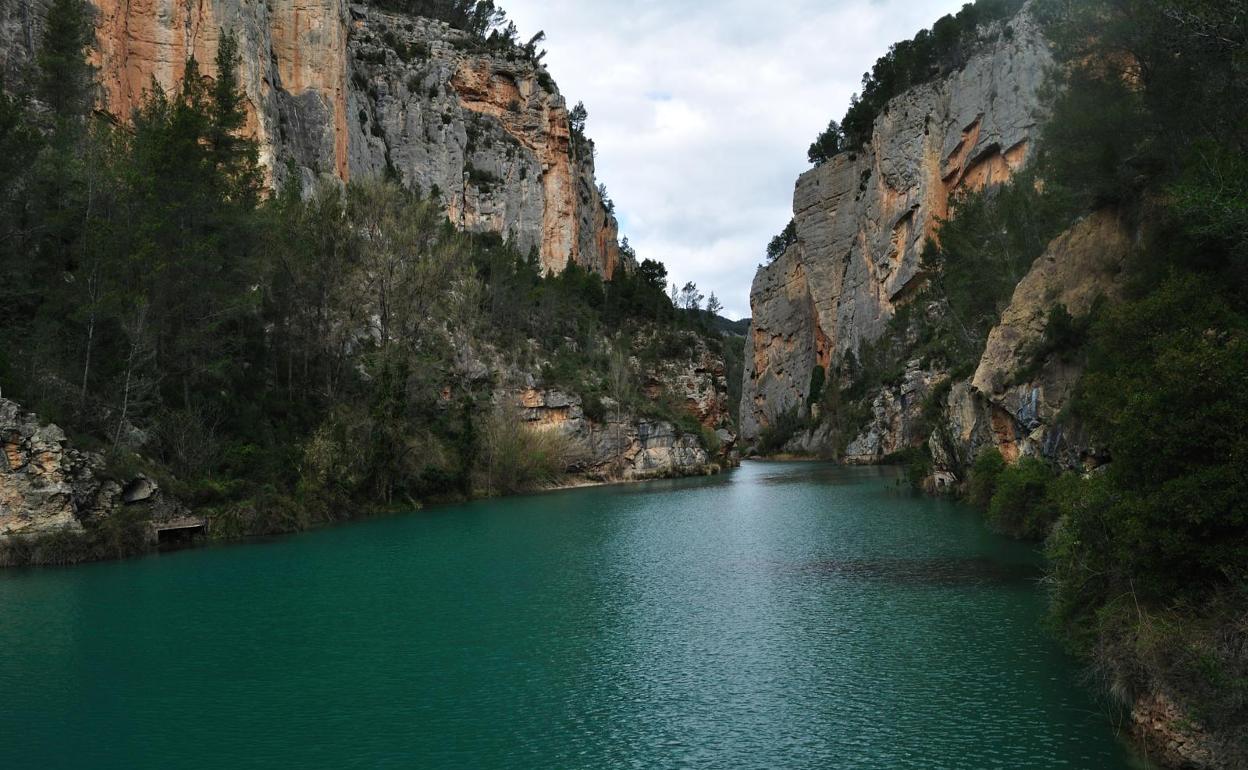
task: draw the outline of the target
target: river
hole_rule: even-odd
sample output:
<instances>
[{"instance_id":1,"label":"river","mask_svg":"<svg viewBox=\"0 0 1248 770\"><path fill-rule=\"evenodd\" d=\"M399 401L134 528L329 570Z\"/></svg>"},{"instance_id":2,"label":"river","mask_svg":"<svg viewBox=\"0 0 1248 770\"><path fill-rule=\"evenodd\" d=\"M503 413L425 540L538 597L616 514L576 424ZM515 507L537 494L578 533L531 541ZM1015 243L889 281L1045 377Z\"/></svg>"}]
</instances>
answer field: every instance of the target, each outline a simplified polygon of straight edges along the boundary
<instances>
[{"instance_id":1,"label":"river","mask_svg":"<svg viewBox=\"0 0 1248 770\"><path fill-rule=\"evenodd\" d=\"M813 464L750 463L721 477L586 489L451 506L265 541L169 553L121 563L0 572L0 767L187 768L301 767L421 768L1136 768L1107 715L1080 686L1079 669L1042 630L1044 603L1035 548L994 536L962 505L911 495L893 470Z\"/></svg>"}]
</instances>

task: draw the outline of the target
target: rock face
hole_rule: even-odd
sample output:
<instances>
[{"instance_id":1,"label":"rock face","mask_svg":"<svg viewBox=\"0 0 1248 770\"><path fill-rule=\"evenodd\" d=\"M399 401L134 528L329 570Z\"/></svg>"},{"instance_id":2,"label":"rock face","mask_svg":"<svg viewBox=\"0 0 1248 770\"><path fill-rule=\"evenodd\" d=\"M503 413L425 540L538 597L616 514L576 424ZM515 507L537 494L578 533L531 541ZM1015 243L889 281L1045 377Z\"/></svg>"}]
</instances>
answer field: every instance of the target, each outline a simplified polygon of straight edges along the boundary
<instances>
[{"instance_id":1,"label":"rock face","mask_svg":"<svg viewBox=\"0 0 1248 770\"><path fill-rule=\"evenodd\" d=\"M812 367L834 364L882 335L896 308L910 299L923 277L920 266L920 253L957 193L1004 181L1027 162L1035 137L1044 72L1052 58L1034 20L1024 11L1006 24L983 29L980 51L959 71L943 79L914 88L893 99L874 124L872 141L860 153L845 153L799 177L793 199L798 242L757 274L751 291L752 325L747 344L741 411L742 437L753 440L777 415L802 404L808 393Z\"/></svg>"},{"instance_id":2,"label":"rock face","mask_svg":"<svg viewBox=\"0 0 1248 770\"><path fill-rule=\"evenodd\" d=\"M454 222L467 231L500 233L525 253L536 250L545 269L559 271L572 261L609 278L620 265L616 222L599 195L591 152L571 141L566 104L544 69L516 51L484 51L476 39L437 21L387 13L341 0L271 0L265 4L232 0L93 0L97 11L95 52L103 107L120 117L127 118L153 83L170 90L180 82L193 55L202 73L212 77L221 30L233 31L240 45L240 81L245 93L249 133L260 141L262 162L275 184L284 182L291 169L306 191L325 175L342 180L393 173L422 192L438 196ZM47 0L14 0L0 6L0 71L13 83L32 63Z\"/></svg>"},{"instance_id":3,"label":"rock face","mask_svg":"<svg viewBox=\"0 0 1248 770\"><path fill-rule=\"evenodd\" d=\"M1011 464L1023 456L1045 457L1070 470L1084 470L1100 463L1101 456L1075 424L1062 424L1061 414L1071 397L1082 369L1055 353L1034 362L1034 351L1043 339L1050 309L1061 303L1074 318L1085 316L1098 300L1112 301L1120 295L1124 263L1133 245L1129 233L1114 211L1103 210L1084 218L1054 240L1019 283L998 325L992 330L974 376L952 387L946 403L944 428L931 443L937 471L959 479L980 448L994 445Z\"/></svg>"},{"instance_id":4,"label":"rock face","mask_svg":"<svg viewBox=\"0 0 1248 770\"><path fill-rule=\"evenodd\" d=\"M713 430L729 427L731 422L725 362L722 356L712 351L701 337L693 333L686 333L682 336L689 347L689 355L660 360L643 373L643 389L648 398L657 399L666 393L677 399L684 410L697 419L703 427ZM641 338L635 344L635 350L640 353L642 348L649 348L658 343L651 339ZM634 364L641 369L639 362L634 358Z\"/></svg>"},{"instance_id":5,"label":"rock face","mask_svg":"<svg viewBox=\"0 0 1248 770\"><path fill-rule=\"evenodd\" d=\"M1074 319L1088 315L1097 301L1113 301L1120 296L1123 265L1132 247L1132 238L1114 211L1103 210L1084 218L1054 240L1019 283L999 323L992 330L973 376L951 383L946 371L921 368L919 360L909 362L900 383L881 388L871 397L869 422L846 449L843 460L855 463L875 463L894 453L928 444L933 460L933 474L927 485L935 490L961 482L976 454L985 447L996 447L1010 464L1025 456L1042 457L1070 470L1087 470L1101 463L1103 456L1075 422L1062 419L1082 370L1055 350L1038 358L1051 309L1062 304ZM924 415L925 402L939 385L945 386Z\"/></svg>"},{"instance_id":6,"label":"rock face","mask_svg":"<svg viewBox=\"0 0 1248 770\"><path fill-rule=\"evenodd\" d=\"M1079 363L1063 358L1060 350L1046 353L1041 348L1051 308L1062 304L1074 319L1086 316L1098 301L1112 302L1121 295L1124 263L1133 247L1133 238L1114 210L1102 210L1084 218L1053 240L1016 287L998 325L992 329L973 376L951 383L948 372L923 368L919 359L908 362L900 382L882 387L869 396L867 425L847 446L841 459L851 463L876 463L895 453L927 444L933 459L933 474L927 484L934 490L962 482L976 454L985 447L996 447L1010 464L1025 456L1042 457L1070 470L1089 470L1105 459L1076 422L1062 418L1082 371ZM796 437L785 450L813 454L829 451L825 441L836 438L824 424ZM931 405L924 404L939 386L944 386Z\"/></svg>"},{"instance_id":7,"label":"rock face","mask_svg":"<svg viewBox=\"0 0 1248 770\"><path fill-rule=\"evenodd\" d=\"M1139 698L1130 709L1131 733L1148 749L1148 753L1157 759L1166 767L1189 768L1196 770L1229 770L1236 765L1227 757L1228 753L1203 726L1196 722L1163 693L1155 692Z\"/></svg>"},{"instance_id":8,"label":"rock face","mask_svg":"<svg viewBox=\"0 0 1248 770\"><path fill-rule=\"evenodd\" d=\"M601 480L634 480L712 472L733 462L736 438L728 408L724 361L695 334L688 333L686 341L690 344L689 356L663 360L646 368L636 356L630 363L642 385L642 396L653 401L668 400L696 420L703 430L692 432L668 421L641 416L605 397L595 417L587 415L582 397L556 387L544 387L532 374L510 373L511 380L523 380L522 386L498 391L495 401L515 403L527 423L542 430L558 430L582 451L577 465L571 469L576 475ZM718 445L708 450L701 436L712 432ZM643 347L652 342L643 337L636 343Z\"/></svg>"},{"instance_id":9,"label":"rock face","mask_svg":"<svg viewBox=\"0 0 1248 770\"><path fill-rule=\"evenodd\" d=\"M798 241L773 263L760 269L752 287L753 323L747 343L741 412L741 434L749 442L779 415L794 410L804 414L814 367L830 371L887 333L894 311L911 300L924 280L920 255L958 193L1004 182L1027 162L1036 137L1045 69L1051 62L1048 45L1027 8L1006 23L981 30L980 50L960 71L897 96L875 122L872 141L861 153L844 153L799 178L793 200ZM1080 373L1077 366L1056 354L1035 361L1052 307L1062 303L1074 318L1086 315L1098 299L1117 297L1122 264L1131 248L1131 236L1112 210L1090 215L1054 240L1019 284L997 327L992 330L973 377L952 383L947 372L922 368L921 361L910 361L899 381L868 394L861 407L867 415L867 426L852 440L819 424L794 439L791 450L813 453L840 451L820 441L848 441L843 460L874 463L891 454L928 443L934 460L933 486L956 483L982 446L996 446L1010 463L1025 455L1044 456L1070 468L1087 468L1101 461L1076 424L1058 424ZM924 402L938 385L942 389L924 416Z\"/></svg>"},{"instance_id":10,"label":"rock face","mask_svg":"<svg viewBox=\"0 0 1248 770\"><path fill-rule=\"evenodd\" d=\"M140 474L124 485L103 476L104 462L99 455L72 448L64 432L55 424L44 424L33 414L22 410L15 402L0 398L0 448L4 451L0 465L0 545L9 537L37 536L63 532L81 532L105 519L122 506L141 506L148 517L153 539L166 523L178 519L182 526L187 526L185 510L162 494L154 481ZM202 526L202 519L190 523Z\"/></svg>"},{"instance_id":11,"label":"rock face","mask_svg":"<svg viewBox=\"0 0 1248 770\"><path fill-rule=\"evenodd\" d=\"M862 432L849 443L843 459L847 463L866 464L880 461L888 456L920 444L927 438L922 429L922 411L925 398L935 383L946 378L945 373L922 368L919 360L908 362L902 382L896 386L881 389L872 401L870 422Z\"/></svg>"},{"instance_id":12,"label":"rock face","mask_svg":"<svg viewBox=\"0 0 1248 770\"><path fill-rule=\"evenodd\" d=\"M0 468L0 536L19 534L43 534L65 530L82 530L82 520L108 514L121 490L114 484L102 484L95 478L100 468L99 457L69 449L65 433L54 424L41 425L34 415L23 411L12 401L0 400L0 444L3 448L4 461Z\"/></svg>"},{"instance_id":13,"label":"rock face","mask_svg":"<svg viewBox=\"0 0 1248 770\"><path fill-rule=\"evenodd\" d=\"M514 395L524 420L539 430L555 430L572 440L582 453L574 470L580 476L603 480L632 480L713 472L716 460L702 445L698 435L681 431L670 422L635 417L626 411L616 417L613 403L608 404L608 413L602 421L592 420L585 415L581 397L561 391L529 388Z\"/></svg>"}]
</instances>

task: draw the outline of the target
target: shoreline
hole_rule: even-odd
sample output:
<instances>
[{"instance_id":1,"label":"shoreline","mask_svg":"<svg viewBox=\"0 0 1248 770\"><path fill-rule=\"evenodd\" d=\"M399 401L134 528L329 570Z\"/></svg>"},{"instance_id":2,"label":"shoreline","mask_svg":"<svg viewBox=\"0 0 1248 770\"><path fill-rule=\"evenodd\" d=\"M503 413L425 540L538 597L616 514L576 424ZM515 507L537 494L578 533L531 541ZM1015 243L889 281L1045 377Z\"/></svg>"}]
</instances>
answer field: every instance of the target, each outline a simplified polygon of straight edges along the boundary
<instances>
[{"instance_id":1,"label":"shoreline","mask_svg":"<svg viewBox=\"0 0 1248 770\"><path fill-rule=\"evenodd\" d=\"M670 469L657 474L640 477L603 480L568 474L569 481L527 490L503 494L473 494L462 497L427 501L412 501L414 505L371 508L366 507L305 526L270 532L246 534L239 536L215 537L209 535L213 516L202 516L190 509L191 515L202 521L203 534L184 541L159 542L149 539L103 556L82 556L83 552L97 544L98 530L63 531L32 534L11 534L0 539L0 571L37 568L67 568L85 564L127 560L160 554L279 538L373 519L415 514L432 509L489 500L500 500L599 487L620 486L657 481L712 477L720 475L736 466L729 464L712 463L680 472ZM47 559L14 557L14 551L36 552L43 546L58 547L69 553L59 558ZM141 522L146 529L151 522Z\"/></svg>"}]
</instances>

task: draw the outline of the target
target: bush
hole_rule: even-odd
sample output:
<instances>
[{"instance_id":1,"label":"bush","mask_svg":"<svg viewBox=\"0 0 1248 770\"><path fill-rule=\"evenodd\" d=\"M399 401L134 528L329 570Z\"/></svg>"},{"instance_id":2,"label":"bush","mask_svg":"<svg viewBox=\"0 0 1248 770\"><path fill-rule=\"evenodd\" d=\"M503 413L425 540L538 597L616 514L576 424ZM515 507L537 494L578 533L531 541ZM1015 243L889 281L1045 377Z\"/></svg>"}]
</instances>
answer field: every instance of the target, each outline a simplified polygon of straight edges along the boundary
<instances>
[{"instance_id":1,"label":"bush","mask_svg":"<svg viewBox=\"0 0 1248 770\"><path fill-rule=\"evenodd\" d=\"M488 494L513 494L552 486L558 483L570 469L583 460L585 449L553 428L542 428L525 424L515 408L497 408L486 422L482 437L482 451L477 468L478 483Z\"/></svg>"},{"instance_id":2,"label":"bush","mask_svg":"<svg viewBox=\"0 0 1248 770\"><path fill-rule=\"evenodd\" d=\"M996 529L1014 537L1032 540L1044 540L1057 518L1057 507L1049 497L1049 486L1055 477L1054 471L1043 461L1030 457L1023 457L1016 465L1002 469L996 476L993 493L987 509L988 522Z\"/></svg>"},{"instance_id":3,"label":"bush","mask_svg":"<svg viewBox=\"0 0 1248 770\"><path fill-rule=\"evenodd\" d=\"M771 423L761 431L756 449L761 455L774 455L783 450L785 444L799 432L807 427L807 420L801 417L796 406L773 416Z\"/></svg>"},{"instance_id":4,"label":"bush","mask_svg":"<svg viewBox=\"0 0 1248 770\"><path fill-rule=\"evenodd\" d=\"M979 452L973 464L968 484L967 499L974 505L986 510L990 504L996 492L998 480L1007 467L1005 460L998 449L994 447L986 447Z\"/></svg>"}]
</instances>

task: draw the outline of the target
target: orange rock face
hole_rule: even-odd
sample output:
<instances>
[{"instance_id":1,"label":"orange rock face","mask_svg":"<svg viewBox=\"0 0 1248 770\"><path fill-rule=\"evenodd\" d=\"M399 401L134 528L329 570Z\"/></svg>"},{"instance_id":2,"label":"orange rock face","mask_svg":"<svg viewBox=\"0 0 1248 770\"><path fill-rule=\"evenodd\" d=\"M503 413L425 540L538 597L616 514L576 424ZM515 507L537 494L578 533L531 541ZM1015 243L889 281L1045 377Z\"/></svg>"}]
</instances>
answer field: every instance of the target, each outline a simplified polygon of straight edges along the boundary
<instances>
[{"instance_id":1,"label":"orange rock face","mask_svg":"<svg viewBox=\"0 0 1248 770\"><path fill-rule=\"evenodd\" d=\"M897 309L915 298L927 280L920 257L960 194L1007 182L1028 161L1042 102L1040 92L1050 55L1037 23L1024 11L1009 21L1012 35L985 36L982 48L958 71L895 96L875 119L870 143L857 151L843 153L799 177L793 199L798 243L757 275L751 294L754 355L747 355L741 407L742 433L748 440L779 414L804 406L813 367L834 365L887 333ZM804 277L806 292L792 292L797 275Z\"/></svg>"},{"instance_id":2,"label":"orange rock face","mask_svg":"<svg viewBox=\"0 0 1248 770\"><path fill-rule=\"evenodd\" d=\"M576 158L565 103L542 69L515 51L481 52L470 37L443 23L349 4L343 0L91 0L96 6L96 45L90 55L99 75L101 107L125 121L154 87L169 92L179 88L192 57L204 77L215 77L215 60L223 31L232 31L239 44L238 78L245 97L246 132L257 140L270 185L283 181L292 167L304 190L310 190L320 176L331 175L341 180L399 172L399 176L426 193L438 190L451 218L466 230L499 232L523 251L535 246L546 271L560 271L573 261L610 278L622 264L616 221L599 198L591 157ZM39 0L14 0L23 6L21 13L0 13L0 41L12 50L0 51L0 71L19 68L33 56L21 19L44 12ZM505 145L484 169L479 146L473 156L470 119L487 122L491 138L506 135Z\"/></svg>"},{"instance_id":3,"label":"orange rock face","mask_svg":"<svg viewBox=\"0 0 1248 770\"><path fill-rule=\"evenodd\" d=\"M291 95L298 96L310 92L316 94L323 102L332 118L334 173L345 182L350 176L347 117L347 43L348 31L341 6L336 0L273 0L271 30L272 50L282 88ZM262 81L261 88L271 88L271 84Z\"/></svg>"},{"instance_id":4,"label":"orange rock face","mask_svg":"<svg viewBox=\"0 0 1248 770\"><path fill-rule=\"evenodd\" d=\"M544 207L540 252L542 268L546 271L561 272L570 261L577 261L579 241L577 234L578 221L575 182L570 151L571 141L567 111L562 102L541 91L532 75L519 80L516 72L500 68L487 59L477 59L461 63L451 82L463 105L474 112L492 117L520 144L535 153L541 164Z\"/></svg>"},{"instance_id":5,"label":"orange rock face","mask_svg":"<svg viewBox=\"0 0 1248 770\"><path fill-rule=\"evenodd\" d=\"M262 162L271 174L278 160L277 91L296 97L312 91L322 100L331 118L335 155L333 172L345 180L348 176L348 134L346 120L346 42L345 5L339 0L275 0L261 5L238 0L93 0L97 8L96 48L91 54L101 84L103 107L123 120L142 104L146 92L156 87L170 92L180 86L190 57L194 57L203 76L215 76L215 60L222 30L233 30L240 47L239 76L246 98L247 132L260 143Z\"/></svg>"}]
</instances>

